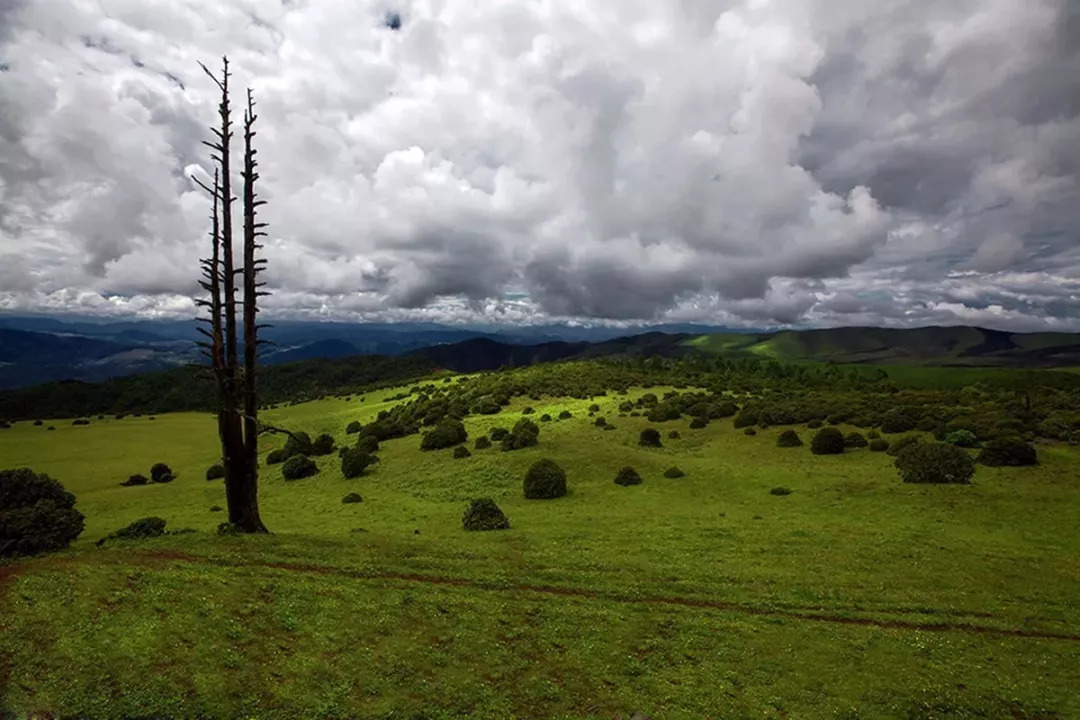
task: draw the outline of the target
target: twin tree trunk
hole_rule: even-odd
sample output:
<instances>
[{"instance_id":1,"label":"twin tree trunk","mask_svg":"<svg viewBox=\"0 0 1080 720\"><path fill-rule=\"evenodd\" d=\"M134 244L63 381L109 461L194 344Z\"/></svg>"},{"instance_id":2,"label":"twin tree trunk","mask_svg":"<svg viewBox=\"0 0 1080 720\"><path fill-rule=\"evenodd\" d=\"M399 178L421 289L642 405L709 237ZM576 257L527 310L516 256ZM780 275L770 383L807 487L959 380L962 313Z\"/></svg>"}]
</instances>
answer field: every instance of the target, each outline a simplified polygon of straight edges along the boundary
<instances>
[{"instance_id":1,"label":"twin tree trunk","mask_svg":"<svg viewBox=\"0 0 1080 720\"><path fill-rule=\"evenodd\" d=\"M209 357L216 382L218 399L217 420L222 452L229 523L241 532L254 533L268 532L260 517L258 505L258 438L259 432L256 375L258 345L257 298L268 293L259 290L264 284L256 281L266 261L256 258L257 238L264 236L266 223L256 222L256 208L265 203L256 199L255 182L259 178L253 145L255 116L251 90L247 91L247 105L244 115L244 162L240 175L243 181L243 266L238 269L234 267L232 232L232 193L230 151L232 135L228 59L224 57L221 80L203 65L203 70L220 88L219 128L211 128L217 142L203 142L213 150L212 158L216 166L212 189L194 178L213 197L211 258L202 259L203 279L200 284L209 294L209 299L197 303L208 310L209 317L200 319L210 327L199 329L209 340L201 343ZM239 365L237 327L237 276L242 276L243 367Z\"/></svg>"}]
</instances>

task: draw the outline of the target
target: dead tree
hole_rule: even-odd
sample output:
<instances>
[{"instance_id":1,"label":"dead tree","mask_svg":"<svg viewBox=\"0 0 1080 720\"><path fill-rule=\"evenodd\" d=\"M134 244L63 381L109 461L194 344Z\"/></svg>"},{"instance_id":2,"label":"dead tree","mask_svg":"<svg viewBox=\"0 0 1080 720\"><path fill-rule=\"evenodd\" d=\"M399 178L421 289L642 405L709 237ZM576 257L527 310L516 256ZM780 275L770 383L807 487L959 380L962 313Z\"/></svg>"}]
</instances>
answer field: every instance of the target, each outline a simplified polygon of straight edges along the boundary
<instances>
[{"instance_id":1,"label":"dead tree","mask_svg":"<svg viewBox=\"0 0 1080 720\"><path fill-rule=\"evenodd\" d=\"M258 510L258 448L257 351L258 345L257 298L267 293L261 291L257 276L266 261L255 257L266 223L256 222L256 209L265 202L257 200L254 186L258 176L253 145L255 116L253 100L249 89L244 119L243 214L243 266L237 270L233 261L232 203L236 200L232 193L230 153L233 134L229 96L229 68L227 58L223 58L223 68L220 80L203 64L203 69L220 89L219 127L211 127L216 142L204 142L213 152L212 159L216 166L213 189L194 178L213 197L211 258L201 260L204 279L200 284L210 295L210 300L200 300L199 305L209 310L209 318L201 318L210 328L199 328L208 340L201 343L209 357L217 385L217 413L229 522L240 531L251 533L267 532ZM236 279L242 275L244 363L241 369L238 356Z\"/></svg>"}]
</instances>

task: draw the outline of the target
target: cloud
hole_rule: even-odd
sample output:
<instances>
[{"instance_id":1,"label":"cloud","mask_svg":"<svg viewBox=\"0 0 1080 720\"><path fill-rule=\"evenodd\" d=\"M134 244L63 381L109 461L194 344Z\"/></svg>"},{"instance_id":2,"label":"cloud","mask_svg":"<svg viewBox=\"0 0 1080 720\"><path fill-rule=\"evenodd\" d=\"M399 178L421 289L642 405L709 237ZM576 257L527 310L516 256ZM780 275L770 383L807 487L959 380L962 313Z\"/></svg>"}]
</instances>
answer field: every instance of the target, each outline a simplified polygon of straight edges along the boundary
<instances>
[{"instance_id":1,"label":"cloud","mask_svg":"<svg viewBox=\"0 0 1080 720\"><path fill-rule=\"evenodd\" d=\"M200 255L206 252L208 202L188 178L208 167L203 141L217 109L213 86L197 66L229 53L237 87L252 86L258 102L264 219L270 223L267 313L294 316L524 323L560 319L705 321L735 325L986 323L1010 327L1080 328L1074 279L1080 272L1080 11L1067 0L925 0L921 2L838 0L510 3L258 0L222 4L201 0L25 0L0 6L0 309L190 315Z\"/></svg>"}]
</instances>

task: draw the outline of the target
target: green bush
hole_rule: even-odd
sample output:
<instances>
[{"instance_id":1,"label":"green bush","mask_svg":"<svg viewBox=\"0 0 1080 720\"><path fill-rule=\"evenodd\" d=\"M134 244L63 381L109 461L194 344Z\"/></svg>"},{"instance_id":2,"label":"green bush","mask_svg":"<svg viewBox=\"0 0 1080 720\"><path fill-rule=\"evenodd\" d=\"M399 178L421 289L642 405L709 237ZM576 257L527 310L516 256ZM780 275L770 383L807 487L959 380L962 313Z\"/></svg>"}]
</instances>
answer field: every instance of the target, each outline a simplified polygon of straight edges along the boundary
<instances>
[{"instance_id":1,"label":"green bush","mask_svg":"<svg viewBox=\"0 0 1080 720\"><path fill-rule=\"evenodd\" d=\"M743 408L734 416L733 423L735 429L739 429L759 424L759 419L758 414L751 409Z\"/></svg>"},{"instance_id":2,"label":"green bush","mask_svg":"<svg viewBox=\"0 0 1080 720\"><path fill-rule=\"evenodd\" d=\"M770 490L770 494L777 496L784 496L792 494L792 490L785 487L779 486L781 487L775 487Z\"/></svg>"},{"instance_id":3,"label":"green bush","mask_svg":"<svg viewBox=\"0 0 1080 720\"><path fill-rule=\"evenodd\" d=\"M873 452L885 452L889 450L890 445L888 441L882 438L876 438L869 441L869 449Z\"/></svg>"},{"instance_id":4,"label":"green bush","mask_svg":"<svg viewBox=\"0 0 1080 720\"><path fill-rule=\"evenodd\" d=\"M534 414L535 412L534 408L530 406L528 406L522 410L522 415L527 415Z\"/></svg>"},{"instance_id":5,"label":"green bush","mask_svg":"<svg viewBox=\"0 0 1080 720\"><path fill-rule=\"evenodd\" d=\"M561 420L569 419L573 417L572 413L568 410L564 410L559 413L558 418Z\"/></svg>"},{"instance_id":6,"label":"green bush","mask_svg":"<svg viewBox=\"0 0 1080 720\"><path fill-rule=\"evenodd\" d=\"M646 428L641 431L639 437L639 445L645 447L662 447L661 437L659 431L653 428Z\"/></svg>"},{"instance_id":7,"label":"green bush","mask_svg":"<svg viewBox=\"0 0 1080 720\"><path fill-rule=\"evenodd\" d=\"M977 462L987 466L1032 466L1037 464L1037 454L1035 448L1019 437L1002 437L990 440L977 456Z\"/></svg>"},{"instance_id":8,"label":"green bush","mask_svg":"<svg viewBox=\"0 0 1080 720\"><path fill-rule=\"evenodd\" d=\"M619 470L614 480L615 484L626 487L627 486L642 484L642 479L634 468L627 466Z\"/></svg>"},{"instance_id":9,"label":"green bush","mask_svg":"<svg viewBox=\"0 0 1080 720\"><path fill-rule=\"evenodd\" d=\"M946 443L960 447L969 448L974 447L979 443L974 433L965 429L960 429L945 433L942 439Z\"/></svg>"},{"instance_id":10,"label":"green bush","mask_svg":"<svg viewBox=\"0 0 1080 720\"><path fill-rule=\"evenodd\" d=\"M501 412L501 406L490 396L486 396L477 400L472 409L474 413L482 415L492 415Z\"/></svg>"},{"instance_id":11,"label":"green bush","mask_svg":"<svg viewBox=\"0 0 1080 720\"><path fill-rule=\"evenodd\" d=\"M668 438L673 440L677 439L681 439L681 435L679 431L673 430L668 433Z\"/></svg>"},{"instance_id":12,"label":"green bush","mask_svg":"<svg viewBox=\"0 0 1080 720\"><path fill-rule=\"evenodd\" d=\"M975 471L975 463L964 449L944 443L918 443L907 446L896 458L895 465L901 478L906 483L946 483L965 484L970 483Z\"/></svg>"},{"instance_id":13,"label":"green bush","mask_svg":"<svg viewBox=\"0 0 1080 720\"><path fill-rule=\"evenodd\" d=\"M868 446L868 442L865 436L858 432L851 432L844 436L844 446L847 448L864 448Z\"/></svg>"},{"instance_id":14,"label":"green bush","mask_svg":"<svg viewBox=\"0 0 1080 720\"><path fill-rule=\"evenodd\" d=\"M818 429L822 428L824 424L821 419L814 419L807 423L807 429Z\"/></svg>"},{"instance_id":15,"label":"green bush","mask_svg":"<svg viewBox=\"0 0 1080 720\"><path fill-rule=\"evenodd\" d=\"M312 442L311 453L312 456L324 456L332 454L335 448L335 440L329 433L322 433Z\"/></svg>"},{"instance_id":16,"label":"green bush","mask_svg":"<svg viewBox=\"0 0 1080 720\"><path fill-rule=\"evenodd\" d=\"M422 435L420 449L426 451L444 449L467 441L468 437L464 424L458 420L447 418L440 422L431 430Z\"/></svg>"},{"instance_id":17,"label":"green bush","mask_svg":"<svg viewBox=\"0 0 1080 720\"><path fill-rule=\"evenodd\" d=\"M796 447L802 446L804 444L796 431L792 429L786 429L780 433L777 439L777 446L785 448Z\"/></svg>"},{"instance_id":18,"label":"green bush","mask_svg":"<svg viewBox=\"0 0 1080 720\"><path fill-rule=\"evenodd\" d=\"M491 498L479 498L471 501L462 518L464 531L489 531L509 529L511 525L506 515Z\"/></svg>"},{"instance_id":19,"label":"green bush","mask_svg":"<svg viewBox=\"0 0 1080 720\"><path fill-rule=\"evenodd\" d=\"M170 467L164 463L156 463L151 467L150 474L151 481L155 483L165 483L170 482L174 479L174 475Z\"/></svg>"},{"instance_id":20,"label":"green bush","mask_svg":"<svg viewBox=\"0 0 1080 720\"><path fill-rule=\"evenodd\" d=\"M600 411L600 407L599 405L594 403L588 407L589 412L596 412Z\"/></svg>"},{"instance_id":21,"label":"green bush","mask_svg":"<svg viewBox=\"0 0 1080 720\"><path fill-rule=\"evenodd\" d=\"M206 472L206 480L209 481L225 478L225 470L222 464L218 463L209 467Z\"/></svg>"},{"instance_id":22,"label":"green bush","mask_svg":"<svg viewBox=\"0 0 1080 720\"><path fill-rule=\"evenodd\" d=\"M379 449L379 441L374 435L366 434L362 434L357 438L356 449L372 454L376 453Z\"/></svg>"},{"instance_id":23,"label":"green bush","mask_svg":"<svg viewBox=\"0 0 1080 720\"><path fill-rule=\"evenodd\" d=\"M491 429L490 434L491 441L498 442L504 439L509 433L507 429L500 427L496 427Z\"/></svg>"},{"instance_id":24,"label":"green bush","mask_svg":"<svg viewBox=\"0 0 1080 720\"><path fill-rule=\"evenodd\" d=\"M541 415L540 420L542 422L551 422L552 418L550 414L544 413L546 414Z\"/></svg>"},{"instance_id":25,"label":"green bush","mask_svg":"<svg viewBox=\"0 0 1080 720\"><path fill-rule=\"evenodd\" d=\"M536 423L528 419L523 418L516 423L512 431L513 435L519 435L525 433L530 433L534 435L539 435L540 430Z\"/></svg>"},{"instance_id":26,"label":"green bush","mask_svg":"<svg viewBox=\"0 0 1080 720\"><path fill-rule=\"evenodd\" d=\"M891 434L907 432L914 430L920 420L920 412L918 408L910 407L894 407L886 411L882 419L881 428L881 432Z\"/></svg>"},{"instance_id":27,"label":"green bush","mask_svg":"<svg viewBox=\"0 0 1080 720\"><path fill-rule=\"evenodd\" d=\"M346 430L346 434L354 434L359 433L362 428L363 428L363 424L358 421L352 421L347 425Z\"/></svg>"},{"instance_id":28,"label":"green bush","mask_svg":"<svg viewBox=\"0 0 1080 720\"><path fill-rule=\"evenodd\" d=\"M284 448L280 448L271 451L267 454L266 461L267 465L275 465L284 462L286 458Z\"/></svg>"},{"instance_id":29,"label":"green bush","mask_svg":"<svg viewBox=\"0 0 1080 720\"><path fill-rule=\"evenodd\" d=\"M678 403L670 400L665 400L649 409L645 414L648 419L652 422L664 422L678 420L682 414Z\"/></svg>"},{"instance_id":30,"label":"green bush","mask_svg":"<svg viewBox=\"0 0 1080 720\"><path fill-rule=\"evenodd\" d=\"M867 434L867 439L872 440L879 439L881 436L880 432L876 429L870 429Z\"/></svg>"},{"instance_id":31,"label":"green bush","mask_svg":"<svg viewBox=\"0 0 1080 720\"><path fill-rule=\"evenodd\" d=\"M691 429L701 429L706 427L710 423L707 419L703 417L696 417L691 420L689 427Z\"/></svg>"},{"instance_id":32,"label":"green bush","mask_svg":"<svg viewBox=\"0 0 1080 720\"><path fill-rule=\"evenodd\" d=\"M133 474L125 481L120 485L126 487L147 485L149 482L148 478L140 474Z\"/></svg>"},{"instance_id":33,"label":"green bush","mask_svg":"<svg viewBox=\"0 0 1080 720\"><path fill-rule=\"evenodd\" d=\"M166 521L159 517L152 516L142 518L96 541L95 545L100 546L109 540L133 540L155 538L165 534Z\"/></svg>"},{"instance_id":34,"label":"green bush","mask_svg":"<svg viewBox=\"0 0 1080 720\"><path fill-rule=\"evenodd\" d=\"M43 425L43 421L39 419L36 419L33 423L34 426L41 426Z\"/></svg>"},{"instance_id":35,"label":"green bush","mask_svg":"<svg viewBox=\"0 0 1080 720\"><path fill-rule=\"evenodd\" d=\"M594 421L594 426L602 428L607 424L606 417L600 416Z\"/></svg>"},{"instance_id":36,"label":"green bush","mask_svg":"<svg viewBox=\"0 0 1080 720\"><path fill-rule=\"evenodd\" d=\"M377 462L377 458L369 452L357 448L345 449L341 457L341 470L344 477L350 479L358 477L364 473L368 467Z\"/></svg>"},{"instance_id":37,"label":"green bush","mask_svg":"<svg viewBox=\"0 0 1080 720\"><path fill-rule=\"evenodd\" d=\"M685 472L679 468L673 466L664 471L663 476L666 478L673 479L680 478L685 476Z\"/></svg>"},{"instance_id":38,"label":"green bush","mask_svg":"<svg viewBox=\"0 0 1080 720\"><path fill-rule=\"evenodd\" d=\"M350 492L342 498L342 504L354 504L363 502L362 496L354 492Z\"/></svg>"},{"instance_id":39,"label":"green bush","mask_svg":"<svg viewBox=\"0 0 1080 720\"><path fill-rule=\"evenodd\" d=\"M286 460L282 467L282 476L287 481L291 481L305 478L313 476L318 473L318 468L315 462L305 455L293 455Z\"/></svg>"},{"instance_id":40,"label":"green bush","mask_svg":"<svg viewBox=\"0 0 1080 720\"><path fill-rule=\"evenodd\" d=\"M844 451L844 436L839 430L833 427L825 427L816 432L811 441L810 449L813 455L823 455L842 454Z\"/></svg>"},{"instance_id":41,"label":"green bush","mask_svg":"<svg viewBox=\"0 0 1080 720\"><path fill-rule=\"evenodd\" d=\"M463 445L460 445L454 448L452 455L454 459L463 459L471 456L471 452Z\"/></svg>"},{"instance_id":42,"label":"green bush","mask_svg":"<svg viewBox=\"0 0 1080 720\"><path fill-rule=\"evenodd\" d=\"M481 450L485 449L490 448L492 444L488 437L486 436L479 436L475 441L474 448L477 450Z\"/></svg>"},{"instance_id":43,"label":"green bush","mask_svg":"<svg viewBox=\"0 0 1080 720\"><path fill-rule=\"evenodd\" d=\"M905 449L910 446L920 443L920 438L916 435L906 435L891 442L888 451L887 451L890 456L896 457Z\"/></svg>"},{"instance_id":44,"label":"green bush","mask_svg":"<svg viewBox=\"0 0 1080 720\"><path fill-rule=\"evenodd\" d=\"M307 432L300 432L294 433L289 436L283 449L283 455L282 460L286 461L292 457L298 455L310 456L313 452L312 441Z\"/></svg>"},{"instance_id":45,"label":"green bush","mask_svg":"<svg viewBox=\"0 0 1080 720\"><path fill-rule=\"evenodd\" d=\"M565 471L554 461L545 458L535 462L526 473L524 479L524 496L528 499L552 499L565 496L567 492L567 483Z\"/></svg>"},{"instance_id":46,"label":"green bush","mask_svg":"<svg viewBox=\"0 0 1080 720\"><path fill-rule=\"evenodd\" d=\"M35 554L63 549L82 533L85 523L83 514L74 508L76 497L64 489L63 485L46 474L40 474L26 468L7 470L0 470L0 558Z\"/></svg>"},{"instance_id":47,"label":"green bush","mask_svg":"<svg viewBox=\"0 0 1080 720\"><path fill-rule=\"evenodd\" d=\"M756 429L752 427L748 427L744 429L744 435L749 436L755 436L757 433Z\"/></svg>"}]
</instances>

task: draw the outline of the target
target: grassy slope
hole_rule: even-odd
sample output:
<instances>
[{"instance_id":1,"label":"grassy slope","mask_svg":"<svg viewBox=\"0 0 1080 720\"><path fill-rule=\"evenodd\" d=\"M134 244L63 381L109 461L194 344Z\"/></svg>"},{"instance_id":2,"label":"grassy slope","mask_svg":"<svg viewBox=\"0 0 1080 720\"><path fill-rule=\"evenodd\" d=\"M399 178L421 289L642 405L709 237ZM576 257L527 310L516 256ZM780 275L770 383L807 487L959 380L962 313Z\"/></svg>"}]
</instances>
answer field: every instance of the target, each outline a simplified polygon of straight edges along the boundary
<instances>
[{"instance_id":1,"label":"grassy slope","mask_svg":"<svg viewBox=\"0 0 1080 720\"><path fill-rule=\"evenodd\" d=\"M160 514L174 526L210 531L223 517L208 507L224 503L221 485L201 477L214 455L214 426L209 416L186 413L47 430L22 423L0 434L0 468L26 464L55 475L77 494L89 527L71 552L0 567L0 681L9 676L3 696L16 709L78 710L102 718L129 712L274 717L354 714L357 718L473 712L475 717L610 717L639 707L663 718L1003 717L1016 709L1080 716L1073 671L1080 663L1080 499L1076 449L1040 445L1042 467L1020 470L981 468L971 487L917 487L898 484L888 457L861 451L830 458L775 448L776 429L747 438L724 421L690 432L685 421L663 424L684 434L658 451L636 447L644 418L616 418L614 396L599 402L618 430L600 431L585 416L586 401L531 403L541 412L575 411L575 419L542 425L541 447L505 454L493 448L457 462L446 452L419 453L417 436L385 443L375 472L354 481L341 479L335 458L323 458L320 477L285 484L277 467L266 469L261 501L272 538L220 538L201 533L97 550L91 540L142 515ZM374 416L381 392L364 403L329 400L273 411L266 419L294 428L342 434L346 421ZM540 456L551 456L570 470L571 496L552 503L520 499L521 472ZM482 494L497 497L514 525L507 533L467 534L459 529L466 498ZM169 461L181 476L171 485L120 489L115 483L158 460ZM510 426L523 402L505 414L468 420L472 437L494 425ZM638 467L646 484L622 489L610 481L624 463ZM363 504L342 506L339 498L353 489L365 496ZM659 476L672 463L689 473L678 481ZM785 498L768 494L778 484L796 491Z\"/></svg>"}]
</instances>

